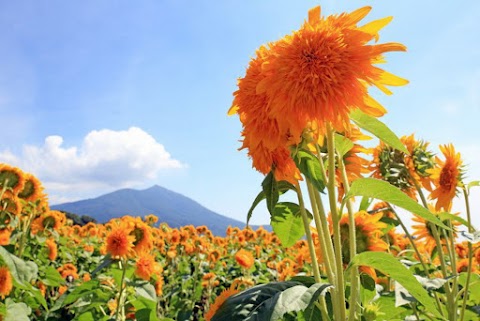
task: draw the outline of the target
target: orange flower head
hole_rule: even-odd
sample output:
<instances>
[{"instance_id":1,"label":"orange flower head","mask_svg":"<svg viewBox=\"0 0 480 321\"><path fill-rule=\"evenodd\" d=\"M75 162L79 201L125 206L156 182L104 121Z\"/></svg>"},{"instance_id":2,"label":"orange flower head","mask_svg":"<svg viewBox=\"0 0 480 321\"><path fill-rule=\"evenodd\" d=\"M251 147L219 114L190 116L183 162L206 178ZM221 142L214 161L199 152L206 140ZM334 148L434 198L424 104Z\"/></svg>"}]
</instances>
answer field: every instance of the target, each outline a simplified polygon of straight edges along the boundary
<instances>
[{"instance_id":1,"label":"orange flower head","mask_svg":"<svg viewBox=\"0 0 480 321\"><path fill-rule=\"evenodd\" d=\"M67 263L57 269L60 274L61 274L62 278L67 279L68 277L72 277L73 279L77 279L79 278L78 271L76 266L70 263Z\"/></svg>"},{"instance_id":2,"label":"orange flower head","mask_svg":"<svg viewBox=\"0 0 480 321\"><path fill-rule=\"evenodd\" d=\"M21 198L27 201L34 201L38 199L40 199L46 196L43 191L44 189L41 183L34 175L30 174L25 174L25 182L24 187L18 195Z\"/></svg>"},{"instance_id":3,"label":"orange flower head","mask_svg":"<svg viewBox=\"0 0 480 321\"><path fill-rule=\"evenodd\" d=\"M10 272L8 268L4 266L3 266L1 267L0 268L0 297L3 299L7 296L9 295L13 288L13 280Z\"/></svg>"},{"instance_id":4,"label":"orange flower head","mask_svg":"<svg viewBox=\"0 0 480 321\"><path fill-rule=\"evenodd\" d=\"M9 245L10 243L10 239L12 231L10 228L2 228L4 229L0 229L0 246Z\"/></svg>"},{"instance_id":5,"label":"orange flower head","mask_svg":"<svg viewBox=\"0 0 480 321\"><path fill-rule=\"evenodd\" d=\"M47 247L48 252L48 256L49 260L53 261L56 259L58 251L57 246L57 245L54 239L47 239L45 243L45 244Z\"/></svg>"},{"instance_id":6,"label":"orange flower head","mask_svg":"<svg viewBox=\"0 0 480 321\"><path fill-rule=\"evenodd\" d=\"M106 251L111 254L112 257L117 258L125 258L131 256L134 246L135 237L132 235L130 235L130 230L127 226L119 225L112 228L112 229L106 238Z\"/></svg>"},{"instance_id":7,"label":"orange flower head","mask_svg":"<svg viewBox=\"0 0 480 321\"><path fill-rule=\"evenodd\" d=\"M136 262L135 268L135 274L139 277L145 280L150 280L151 276L159 271L159 265L155 260L154 256L146 253L142 253L138 258Z\"/></svg>"},{"instance_id":8,"label":"orange flower head","mask_svg":"<svg viewBox=\"0 0 480 321\"><path fill-rule=\"evenodd\" d=\"M239 265L240 265L246 269L250 269L253 266L254 262L254 258L252 253L246 250L242 249L240 249L235 255L235 259Z\"/></svg>"},{"instance_id":9,"label":"orange flower head","mask_svg":"<svg viewBox=\"0 0 480 321\"><path fill-rule=\"evenodd\" d=\"M452 201L457 192L457 187L461 184L463 173L460 153L456 153L452 144L447 145L441 145L440 149L445 158L444 162L437 157L436 159L439 166L428 171L432 174L431 179L433 180L435 188L430 195L431 200L436 199L435 210L439 211L442 209L449 212L452 206Z\"/></svg>"},{"instance_id":10,"label":"orange flower head","mask_svg":"<svg viewBox=\"0 0 480 321\"><path fill-rule=\"evenodd\" d=\"M214 302L210 307L209 311L205 314L205 319L206 321L210 321L218 310L228 298L238 293L240 291L233 286L228 289L224 290L219 296L218 295Z\"/></svg>"},{"instance_id":11,"label":"orange flower head","mask_svg":"<svg viewBox=\"0 0 480 321\"><path fill-rule=\"evenodd\" d=\"M15 196L22 191L24 187L25 183L25 173L18 168L11 166L7 164L0 163L0 188L6 187L10 189Z\"/></svg>"}]
</instances>

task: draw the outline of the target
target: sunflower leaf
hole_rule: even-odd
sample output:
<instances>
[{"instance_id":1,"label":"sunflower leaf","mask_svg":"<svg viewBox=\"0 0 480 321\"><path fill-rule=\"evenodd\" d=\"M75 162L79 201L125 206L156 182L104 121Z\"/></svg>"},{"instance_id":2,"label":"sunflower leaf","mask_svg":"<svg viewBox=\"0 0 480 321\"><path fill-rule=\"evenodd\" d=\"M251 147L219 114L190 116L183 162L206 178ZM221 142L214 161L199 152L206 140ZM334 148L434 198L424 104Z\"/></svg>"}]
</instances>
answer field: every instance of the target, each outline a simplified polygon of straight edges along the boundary
<instances>
[{"instance_id":1,"label":"sunflower leaf","mask_svg":"<svg viewBox=\"0 0 480 321\"><path fill-rule=\"evenodd\" d=\"M273 171L270 171L268 175L265 178L262 183L262 188L265 195L266 200L267 204L267 208L270 214L273 215L273 210L279 199L278 184L276 180L275 179Z\"/></svg>"},{"instance_id":2,"label":"sunflower leaf","mask_svg":"<svg viewBox=\"0 0 480 321\"><path fill-rule=\"evenodd\" d=\"M374 135L382 141L388 145L394 148L407 154L410 154L404 145L392 130L389 129L384 123L380 121L376 118L368 115L364 113L358 109L356 109L350 113L350 118L354 121L356 125Z\"/></svg>"},{"instance_id":3,"label":"sunflower leaf","mask_svg":"<svg viewBox=\"0 0 480 321\"><path fill-rule=\"evenodd\" d=\"M273 229L275 233L279 238L281 242L284 247L289 247L294 245L296 241L302 238L305 234L302 217L301 217L299 205L293 203L287 202L277 203L274 209L271 218L271 224Z\"/></svg>"},{"instance_id":4,"label":"sunflower leaf","mask_svg":"<svg viewBox=\"0 0 480 321\"><path fill-rule=\"evenodd\" d=\"M335 148L337 152L338 152L340 157L342 157L346 154L354 147L354 143L351 140L344 136L337 133L336 132L334 141L335 143Z\"/></svg>"},{"instance_id":5,"label":"sunflower leaf","mask_svg":"<svg viewBox=\"0 0 480 321\"><path fill-rule=\"evenodd\" d=\"M402 208L422 218L447 230L452 230L447 226L437 217L428 210L413 200L397 188L387 182L378 179L370 178L362 178L354 181L353 182L348 193L344 198L343 203L349 198L355 196L372 197L392 204Z\"/></svg>"},{"instance_id":6,"label":"sunflower leaf","mask_svg":"<svg viewBox=\"0 0 480 321\"><path fill-rule=\"evenodd\" d=\"M382 252L372 252L370 251L357 254L350 263L348 269L352 268L352 266L369 266L378 270L384 274L389 276L404 287L417 301L424 305L425 309L441 319L443 319L437 310L433 299L414 276L413 273L404 266L394 257L390 254Z\"/></svg>"},{"instance_id":7,"label":"sunflower leaf","mask_svg":"<svg viewBox=\"0 0 480 321\"><path fill-rule=\"evenodd\" d=\"M257 196L253 202L247 214L247 218L246 225L248 226L251 218L253 214L253 211L260 202L266 198L266 193L262 190ZM292 184L286 181L279 181L277 183L279 195L286 193L289 190L293 190L296 192L295 186Z\"/></svg>"},{"instance_id":8,"label":"sunflower leaf","mask_svg":"<svg viewBox=\"0 0 480 321\"><path fill-rule=\"evenodd\" d=\"M310 180L315 187L319 192L323 192L325 188L325 179L323 173L321 169L320 160L309 152L303 150L299 150L296 154L294 158L295 164L296 162L297 167L304 176L309 180Z\"/></svg>"}]
</instances>

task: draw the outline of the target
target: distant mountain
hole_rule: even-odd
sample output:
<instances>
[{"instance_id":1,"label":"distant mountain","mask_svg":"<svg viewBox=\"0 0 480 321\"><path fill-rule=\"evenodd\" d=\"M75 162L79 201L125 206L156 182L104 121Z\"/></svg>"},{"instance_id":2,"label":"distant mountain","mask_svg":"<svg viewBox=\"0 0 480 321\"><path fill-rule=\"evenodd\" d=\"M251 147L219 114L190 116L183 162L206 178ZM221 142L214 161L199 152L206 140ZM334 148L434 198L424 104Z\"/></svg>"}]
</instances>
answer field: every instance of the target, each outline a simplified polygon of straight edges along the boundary
<instances>
[{"instance_id":1,"label":"distant mountain","mask_svg":"<svg viewBox=\"0 0 480 321\"><path fill-rule=\"evenodd\" d=\"M158 217L160 222L165 222L171 227L179 227L187 225L192 225L196 226L205 225L216 235L224 235L228 226L244 228L245 223L219 214L208 209L191 199L178 193L169 190L157 185L144 190L126 189L122 189L96 198L61 204L51 206L52 209L74 213L79 216L84 215L91 216L99 222L104 223L113 218L120 217L125 215L138 216L144 216L152 213ZM256 225L251 228L257 229Z\"/></svg>"}]
</instances>

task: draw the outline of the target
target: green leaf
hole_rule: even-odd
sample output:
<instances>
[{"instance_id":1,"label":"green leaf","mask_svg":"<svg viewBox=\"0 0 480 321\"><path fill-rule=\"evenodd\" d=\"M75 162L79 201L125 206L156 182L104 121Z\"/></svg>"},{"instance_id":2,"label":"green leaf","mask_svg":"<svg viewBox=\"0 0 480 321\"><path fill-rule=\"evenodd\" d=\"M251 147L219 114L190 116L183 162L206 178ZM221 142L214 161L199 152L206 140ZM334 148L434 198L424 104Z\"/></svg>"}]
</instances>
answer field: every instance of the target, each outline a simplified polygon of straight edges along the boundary
<instances>
[{"instance_id":1,"label":"green leaf","mask_svg":"<svg viewBox=\"0 0 480 321\"><path fill-rule=\"evenodd\" d=\"M469 191L472 187L479 186L480 186L480 181L473 181L469 183L468 183L467 188Z\"/></svg>"},{"instance_id":2,"label":"green leaf","mask_svg":"<svg viewBox=\"0 0 480 321\"><path fill-rule=\"evenodd\" d=\"M117 260L112 259L111 255L110 254L106 254L102 261L95 269L91 274L91 277L94 278L98 272L99 272L104 268L108 267L109 266L114 262Z\"/></svg>"},{"instance_id":3,"label":"green leaf","mask_svg":"<svg viewBox=\"0 0 480 321\"><path fill-rule=\"evenodd\" d=\"M297 166L300 171L315 187L319 192L323 192L325 188L325 179L323 173L321 169L320 160L315 156L309 152L303 150L299 150L295 156L294 160Z\"/></svg>"},{"instance_id":4,"label":"green leaf","mask_svg":"<svg viewBox=\"0 0 480 321\"><path fill-rule=\"evenodd\" d=\"M265 178L263 182L262 183L262 188L265 195L266 200L267 204L267 208L270 214L273 214L273 211L279 199L279 195L278 184L274 176L273 171L271 171Z\"/></svg>"},{"instance_id":5,"label":"green leaf","mask_svg":"<svg viewBox=\"0 0 480 321\"><path fill-rule=\"evenodd\" d=\"M98 289L100 285L98 280L91 280L84 283L77 287L75 287L73 291L67 295L63 303L65 305L64 306L72 303L83 297L88 295L94 293L96 289Z\"/></svg>"},{"instance_id":6,"label":"green leaf","mask_svg":"<svg viewBox=\"0 0 480 321\"><path fill-rule=\"evenodd\" d=\"M157 298L155 290L155 287L151 284L147 282L143 282L142 284L137 284L135 287L135 291L136 295L156 303L157 302Z\"/></svg>"},{"instance_id":7,"label":"green leaf","mask_svg":"<svg viewBox=\"0 0 480 321\"><path fill-rule=\"evenodd\" d=\"M89 311L84 313L83 313L78 317L78 321L95 321L95 320L91 312Z\"/></svg>"},{"instance_id":8,"label":"green leaf","mask_svg":"<svg viewBox=\"0 0 480 321\"><path fill-rule=\"evenodd\" d=\"M0 246L0 256L8 267L13 278L20 284L28 283L32 280L37 278L38 270L38 266L33 262L29 261L27 262L21 259L7 251L3 246Z\"/></svg>"},{"instance_id":9,"label":"green leaf","mask_svg":"<svg viewBox=\"0 0 480 321\"><path fill-rule=\"evenodd\" d=\"M47 266L44 272L45 276L42 280L42 281L45 285L50 286L57 287L64 284L65 282L60 273L55 268L51 266Z\"/></svg>"},{"instance_id":10,"label":"green leaf","mask_svg":"<svg viewBox=\"0 0 480 321\"><path fill-rule=\"evenodd\" d=\"M438 213L438 217L443 221L449 220L456 221L467 227L470 227L470 224L466 220L461 217L460 216L445 212L441 212L443 213Z\"/></svg>"},{"instance_id":11,"label":"green leaf","mask_svg":"<svg viewBox=\"0 0 480 321\"><path fill-rule=\"evenodd\" d=\"M255 286L247 290L230 297L221 305L211 321L274 321L279 319L286 313L305 309L314 297L317 297L329 288L331 285L317 283L308 288L299 282L287 281L285 282L274 282L267 284Z\"/></svg>"},{"instance_id":12,"label":"green leaf","mask_svg":"<svg viewBox=\"0 0 480 321\"><path fill-rule=\"evenodd\" d=\"M302 238L305 234L304 227L299 205L293 203L287 202L283 202L277 204L274 209L271 218L271 225L275 233L279 238L281 242L284 247L289 247L294 245L296 241Z\"/></svg>"},{"instance_id":13,"label":"green leaf","mask_svg":"<svg viewBox=\"0 0 480 321\"><path fill-rule=\"evenodd\" d=\"M368 115L364 113L358 109L356 109L350 113L350 118L354 121L356 125L374 135L382 141L388 145L394 148L407 154L410 154L406 148L394 132L389 129L385 124L376 118Z\"/></svg>"},{"instance_id":14,"label":"green leaf","mask_svg":"<svg viewBox=\"0 0 480 321\"><path fill-rule=\"evenodd\" d=\"M16 303L12 300L8 298L7 298L5 303L6 305L6 310L5 321L28 321L30 320L29 316L31 313L31 308L29 307L24 303Z\"/></svg>"},{"instance_id":15,"label":"green leaf","mask_svg":"<svg viewBox=\"0 0 480 321\"><path fill-rule=\"evenodd\" d=\"M261 191L257 196L253 202L247 214L247 221L246 223L248 227L248 225L253 213L253 211L260 202L266 198L266 195L264 191ZM293 190L296 192L295 186L292 184L286 181L279 181L277 183L279 194L280 195L288 191L289 190Z\"/></svg>"},{"instance_id":16,"label":"green leaf","mask_svg":"<svg viewBox=\"0 0 480 321\"><path fill-rule=\"evenodd\" d=\"M359 206L359 211L367 211L368 207L370 206L373 201L373 199L368 197L362 197L362 199Z\"/></svg>"},{"instance_id":17,"label":"green leaf","mask_svg":"<svg viewBox=\"0 0 480 321\"><path fill-rule=\"evenodd\" d=\"M391 255L383 252L364 252L356 255L350 264L349 268L352 266L367 266L372 267L389 276L399 283L417 300L426 307L426 310L434 314L437 318L442 318L440 314L437 310L433 299L417 280L411 271L410 271L395 258Z\"/></svg>"},{"instance_id":18,"label":"green leaf","mask_svg":"<svg viewBox=\"0 0 480 321\"><path fill-rule=\"evenodd\" d=\"M335 144L335 148L340 157L342 157L346 154L354 147L354 143L351 140L344 136L337 133L335 133L335 139L334 137Z\"/></svg>"},{"instance_id":19,"label":"green leaf","mask_svg":"<svg viewBox=\"0 0 480 321\"><path fill-rule=\"evenodd\" d=\"M370 178L361 178L354 181L353 182L348 193L344 198L344 203L349 197L358 196L369 197L378 199L400 207L418 216L447 230L452 230L445 225L442 221L428 210L413 200L397 188L387 182L378 179Z\"/></svg>"}]
</instances>

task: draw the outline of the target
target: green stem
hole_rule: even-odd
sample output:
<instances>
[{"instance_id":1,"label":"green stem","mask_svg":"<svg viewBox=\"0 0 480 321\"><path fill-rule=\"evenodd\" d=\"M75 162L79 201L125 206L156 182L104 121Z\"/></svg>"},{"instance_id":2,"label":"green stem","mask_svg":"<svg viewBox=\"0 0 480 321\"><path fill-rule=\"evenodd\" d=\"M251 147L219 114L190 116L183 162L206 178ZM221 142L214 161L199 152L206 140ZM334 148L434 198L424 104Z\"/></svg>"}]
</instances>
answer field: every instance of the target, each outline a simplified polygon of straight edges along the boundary
<instances>
[{"instance_id":1,"label":"green stem","mask_svg":"<svg viewBox=\"0 0 480 321\"><path fill-rule=\"evenodd\" d=\"M127 260L123 260L123 258L120 262L122 265L122 273L120 285L118 298L117 302L117 306L115 319L116 321L120 321L119 319L119 315L122 308L123 310L123 300L122 300L124 289L124 285L127 267Z\"/></svg>"},{"instance_id":2,"label":"green stem","mask_svg":"<svg viewBox=\"0 0 480 321\"><path fill-rule=\"evenodd\" d=\"M354 266L351 270L350 278L351 288L349 312L349 320L355 320L357 305L356 303L358 300L360 288L359 285L358 268ZM356 242L355 215L350 197L346 202L349 220L349 237L350 263L356 254L357 247ZM348 194L350 188L346 170L343 159L339 154L338 160L338 164L342 179L342 183L344 188L345 194Z\"/></svg>"},{"instance_id":3,"label":"green stem","mask_svg":"<svg viewBox=\"0 0 480 321\"><path fill-rule=\"evenodd\" d=\"M299 184L297 184L296 187L300 210L305 231L309 248L310 255L312 262L312 266L315 280L317 283L321 282L321 278L319 269L318 262L315 251L315 247L312 239L309 222L305 207L302 193Z\"/></svg>"},{"instance_id":4,"label":"green stem","mask_svg":"<svg viewBox=\"0 0 480 321\"><path fill-rule=\"evenodd\" d=\"M334 289L337 296L338 310L339 315L335 320L346 320L345 291L343 267L342 250L341 238L339 220L340 222L340 216L337 209L337 204L335 184L335 159L336 151L335 153L334 131L329 123L327 126L327 134L328 164L328 184L327 184L330 209L332 217L334 237L334 247L336 259L337 281L337 287Z\"/></svg>"},{"instance_id":5,"label":"green stem","mask_svg":"<svg viewBox=\"0 0 480 321\"><path fill-rule=\"evenodd\" d=\"M472 272L473 256L473 252L472 245L469 241L468 246L468 267L465 287L462 289L464 290L463 299L460 315L460 320L463 321L464 319L465 311L467 303L469 286ZM472 227L470 207L467 189L463 186L463 191L466 209L469 233L473 233L473 227Z\"/></svg>"},{"instance_id":6,"label":"green stem","mask_svg":"<svg viewBox=\"0 0 480 321\"><path fill-rule=\"evenodd\" d=\"M322 225L322 221L320 217L319 209L314 192L314 188L307 178L307 186L312 207L313 215L317 232L319 239L320 247L322 254L328 279L331 284L335 284L335 276L332 267L331 258L327 249L327 243L326 238L329 238L329 234L323 233L324 229Z\"/></svg>"}]
</instances>

